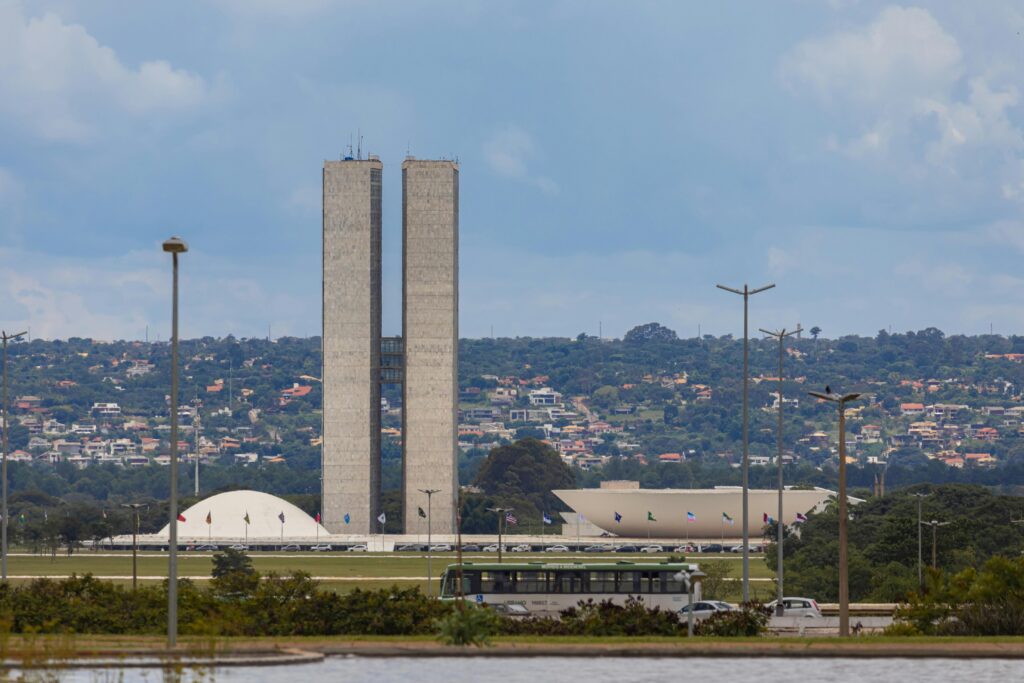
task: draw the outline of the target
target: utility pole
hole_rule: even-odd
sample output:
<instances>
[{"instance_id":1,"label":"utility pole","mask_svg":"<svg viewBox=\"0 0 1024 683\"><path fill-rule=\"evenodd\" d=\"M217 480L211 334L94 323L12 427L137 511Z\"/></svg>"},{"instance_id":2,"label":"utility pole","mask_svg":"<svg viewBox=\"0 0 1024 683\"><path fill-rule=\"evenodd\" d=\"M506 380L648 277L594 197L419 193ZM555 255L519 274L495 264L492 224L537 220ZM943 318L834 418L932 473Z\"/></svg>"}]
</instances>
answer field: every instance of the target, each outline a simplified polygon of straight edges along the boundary
<instances>
[{"instance_id":1,"label":"utility pole","mask_svg":"<svg viewBox=\"0 0 1024 683\"><path fill-rule=\"evenodd\" d=\"M849 636L849 592L848 569L848 520L846 486L845 410L846 404L860 397L859 392L843 395L829 391L826 386L827 393L809 392L814 397L836 403L839 415L839 465L838 500L839 528L839 629L841 638Z\"/></svg>"},{"instance_id":2,"label":"utility pole","mask_svg":"<svg viewBox=\"0 0 1024 683\"><path fill-rule=\"evenodd\" d=\"M428 508L427 512L428 534L427 563L427 575L428 597L432 597L432 571L431 567L432 553L432 538L431 511L432 495L439 492L441 489L419 489L420 492L428 495Z\"/></svg>"},{"instance_id":3,"label":"utility pole","mask_svg":"<svg viewBox=\"0 0 1024 683\"><path fill-rule=\"evenodd\" d=\"M502 563L502 527L503 515L512 512L512 508L493 507L495 508L486 508L487 511L495 512L497 514L498 528L498 563Z\"/></svg>"},{"instance_id":4,"label":"utility pole","mask_svg":"<svg viewBox=\"0 0 1024 683\"><path fill-rule=\"evenodd\" d=\"M728 287L718 284L718 288L743 297L743 383L742 406L742 432L743 450L741 467L742 475L742 525L743 541L742 564L742 595L744 604L749 601L749 581L750 577L749 558L749 414L748 406L749 399L749 374L748 305L750 296L775 287L773 283L751 290L745 283L742 290Z\"/></svg>"},{"instance_id":5,"label":"utility pole","mask_svg":"<svg viewBox=\"0 0 1024 683\"><path fill-rule=\"evenodd\" d=\"M128 508L132 510L133 520L132 549L132 588L134 592L137 587L137 538L139 531L140 524L139 519L139 510L142 508L148 508L148 505L140 503L132 503L130 504L122 504L122 507Z\"/></svg>"},{"instance_id":6,"label":"utility pole","mask_svg":"<svg viewBox=\"0 0 1024 683\"><path fill-rule=\"evenodd\" d=\"M937 527L949 525L952 522L939 522L936 520L932 520L927 522L920 522L919 525L930 526L932 530L932 555L931 566L933 570L937 569Z\"/></svg>"},{"instance_id":7,"label":"utility pole","mask_svg":"<svg viewBox=\"0 0 1024 683\"><path fill-rule=\"evenodd\" d=\"M0 549L2 549L2 562L0 562L0 573L3 581L7 581L8 539L8 455L9 442L8 407L9 402L8 393L8 372L7 368L8 348L8 341L14 341L27 334L27 331L9 335L4 331L1 332L3 357L2 362L3 405L2 410L2 461L0 477L2 477L2 523L0 523Z\"/></svg>"},{"instance_id":8,"label":"utility pole","mask_svg":"<svg viewBox=\"0 0 1024 683\"><path fill-rule=\"evenodd\" d=\"M917 507L918 519L918 562L917 564L919 590L922 594L924 590L923 571L922 540L922 499L928 497L932 494L915 493L911 494L918 499Z\"/></svg>"},{"instance_id":9,"label":"utility pole","mask_svg":"<svg viewBox=\"0 0 1024 683\"><path fill-rule=\"evenodd\" d=\"M783 367L785 341L786 337L801 333L799 323L796 329L788 331L784 328L777 331L770 331L760 328L761 332L770 337L777 339L779 344L778 369L778 394L777 461L778 495L777 541L777 587L776 616L784 616L784 605L783 574L784 570L783 555L784 544L783 499L784 490L783 467Z\"/></svg>"}]
</instances>

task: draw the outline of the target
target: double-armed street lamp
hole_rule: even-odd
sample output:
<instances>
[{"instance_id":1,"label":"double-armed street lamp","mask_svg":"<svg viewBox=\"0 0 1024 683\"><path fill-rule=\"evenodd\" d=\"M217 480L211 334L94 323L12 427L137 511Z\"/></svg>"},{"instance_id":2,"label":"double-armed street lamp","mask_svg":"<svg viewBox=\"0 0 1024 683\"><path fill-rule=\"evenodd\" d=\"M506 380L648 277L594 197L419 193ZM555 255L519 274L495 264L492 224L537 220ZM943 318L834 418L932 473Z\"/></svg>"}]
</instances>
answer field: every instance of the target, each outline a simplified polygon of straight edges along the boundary
<instances>
[{"instance_id":1,"label":"double-armed street lamp","mask_svg":"<svg viewBox=\"0 0 1024 683\"><path fill-rule=\"evenodd\" d=\"M695 584L702 581L707 575L699 570L682 570L674 575L674 579L684 582L687 589L688 597L687 615L688 619L687 627L688 629L688 637L693 637L694 633L694 602Z\"/></svg>"},{"instance_id":2,"label":"double-armed street lamp","mask_svg":"<svg viewBox=\"0 0 1024 683\"><path fill-rule=\"evenodd\" d=\"M137 589L137 538L139 531L140 524L139 515L139 510L143 508L148 508L148 504L138 503L131 503L129 504L122 504L121 507L127 508L132 510L133 521L132 542L132 587L133 591Z\"/></svg>"},{"instance_id":3,"label":"double-armed street lamp","mask_svg":"<svg viewBox=\"0 0 1024 683\"><path fill-rule=\"evenodd\" d=\"M748 433L749 419L748 398L749 394L748 349L748 305L750 296L774 288L775 284L769 284L760 288L750 289L745 283L742 290L718 284L716 287L743 297L743 383L742 406L742 460L741 467L742 489L742 532L743 536L742 567L742 592L743 602L749 602L749 581L750 577L749 560L749 516L748 512L749 474L749 437Z\"/></svg>"},{"instance_id":4,"label":"double-armed street lamp","mask_svg":"<svg viewBox=\"0 0 1024 683\"><path fill-rule=\"evenodd\" d=\"M922 504L923 498L930 496L932 494L919 493L915 493L911 494L918 499L917 505L918 521L917 527L918 533L918 564L917 562L919 592L923 593L924 589L923 572L922 537Z\"/></svg>"},{"instance_id":5,"label":"double-armed street lamp","mask_svg":"<svg viewBox=\"0 0 1024 683\"><path fill-rule=\"evenodd\" d=\"M0 476L2 480L2 520L0 520L0 559L0 572L3 580L7 581L8 537L8 388L7 354L8 342L16 340L27 334L27 331L9 335L4 330L0 335L2 342L2 387L3 391L2 422L2 460Z\"/></svg>"},{"instance_id":6,"label":"double-armed street lamp","mask_svg":"<svg viewBox=\"0 0 1024 683\"><path fill-rule=\"evenodd\" d=\"M177 498L178 401L178 347L179 343L178 324L178 255L188 251L188 244L178 237L171 237L162 244L163 251L171 254L173 274L172 287L172 322L170 416L171 422L169 460L170 478L169 507L169 560L168 583L168 617L167 640L168 647L175 647L177 638L177 533L178 511Z\"/></svg>"},{"instance_id":7,"label":"double-armed street lamp","mask_svg":"<svg viewBox=\"0 0 1024 683\"><path fill-rule=\"evenodd\" d=\"M485 508L488 511L497 513L498 531L498 563L502 563L502 522L505 515L512 512L512 508L495 507L493 508Z\"/></svg>"},{"instance_id":8,"label":"double-armed street lamp","mask_svg":"<svg viewBox=\"0 0 1024 683\"><path fill-rule=\"evenodd\" d=\"M426 494L428 498L427 515L428 532L427 557L427 576L428 596L432 596L432 575L431 562L432 558L431 513L432 494L439 493L440 489L417 489L422 493Z\"/></svg>"},{"instance_id":9,"label":"double-armed street lamp","mask_svg":"<svg viewBox=\"0 0 1024 683\"><path fill-rule=\"evenodd\" d=\"M923 521L919 522L919 528L922 526L930 526L932 530L932 553L931 566L933 570L937 569L937 528L951 524L951 522L940 522L934 519L929 521Z\"/></svg>"},{"instance_id":10,"label":"double-armed street lamp","mask_svg":"<svg viewBox=\"0 0 1024 683\"><path fill-rule=\"evenodd\" d=\"M784 616L784 610L783 599L784 595L783 586L783 545L784 541L783 504L784 483L783 477L783 366L785 339L789 336L800 333L802 329L798 323L797 328L788 331L784 328L776 331L769 331L762 328L759 330L767 336L777 339L779 343L778 370L778 394L777 463L778 497L777 538L777 587L776 616Z\"/></svg>"},{"instance_id":11,"label":"double-armed street lamp","mask_svg":"<svg viewBox=\"0 0 1024 683\"><path fill-rule=\"evenodd\" d=\"M839 467L838 490L839 540L839 633L841 637L849 636L849 599L847 530L848 524L846 481L845 406L860 397L860 393L839 394L832 392L826 386L826 393L809 391L810 395L823 400L832 402L837 405L839 417Z\"/></svg>"}]
</instances>

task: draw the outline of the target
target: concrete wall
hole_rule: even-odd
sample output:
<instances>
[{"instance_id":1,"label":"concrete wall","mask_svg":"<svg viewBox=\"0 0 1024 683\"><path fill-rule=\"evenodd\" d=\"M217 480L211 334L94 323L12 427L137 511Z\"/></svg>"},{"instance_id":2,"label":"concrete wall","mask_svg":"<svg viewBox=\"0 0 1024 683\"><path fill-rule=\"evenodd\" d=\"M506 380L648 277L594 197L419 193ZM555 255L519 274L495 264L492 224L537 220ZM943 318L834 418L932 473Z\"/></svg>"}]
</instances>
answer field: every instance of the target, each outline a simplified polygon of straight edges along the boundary
<instances>
[{"instance_id":1,"label":"concrete wall","mask_svg":"<svg viewBox=\"0 0 1024 683\"><path fill-rule=\"evenodd\" d=\"M405 376L403 404L403 485L405 532L411 534L427 533L427 520L418 517L417 507L427 508L427 496L418 489L439 489L433 497L431 529L438 533L453 533L455 529L455 502L457 495L457 410L458 270L458 165L450 161L422 161L409 158L403 164L403 332L405 347Z\"/></svg>"},{"instance_id":2,"label":"concrete wall","mask_svg":"<svg viewBox=\"0 0 1024 683\"><path fill-rule=\"evenodd\" d=\"M325 161L323 173L323 370L322 524L333 533L367 533L381 530L378 523L380 482L380 387L379 382L381 319L381 164L378 160ZM351 522L345 525L344 515L350 514Z\"/></svg>"}]
</instances>

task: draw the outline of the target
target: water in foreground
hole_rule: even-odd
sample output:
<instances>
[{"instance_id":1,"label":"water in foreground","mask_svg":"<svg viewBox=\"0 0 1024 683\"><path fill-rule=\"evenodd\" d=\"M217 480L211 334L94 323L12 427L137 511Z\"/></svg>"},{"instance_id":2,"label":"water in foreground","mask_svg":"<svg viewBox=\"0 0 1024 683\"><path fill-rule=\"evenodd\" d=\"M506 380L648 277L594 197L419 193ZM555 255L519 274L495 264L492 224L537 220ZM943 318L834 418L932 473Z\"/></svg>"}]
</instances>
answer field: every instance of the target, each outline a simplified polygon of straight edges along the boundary
<instances>
[{"instance_id":1,"label":"water in foreground","mask_svg":"<svg viewBox=\"0 0 1024 683\"><path fill-rule=\"evenodd\" d=\"M274 667L246 667L166 674L158 670L133 669L107 670L71 670L37 674L29 671L24 680L53 680L86 683L113 681L137 681L291 683L298 679L360 683L382 683L389 681L428 683L499 680L503 683L527 683L567 681L593 683L619 683L639 681L751 681L781 683L868 681L898 681L902 683L932 683L945 680L969 681L973 683L1004 682L1018 679L1021 664L1020 660L882 659L739 658L574 658L546 657L524 658L487 657L385 658L330 657L320 663Z\"/></svg>"}]
</instances>

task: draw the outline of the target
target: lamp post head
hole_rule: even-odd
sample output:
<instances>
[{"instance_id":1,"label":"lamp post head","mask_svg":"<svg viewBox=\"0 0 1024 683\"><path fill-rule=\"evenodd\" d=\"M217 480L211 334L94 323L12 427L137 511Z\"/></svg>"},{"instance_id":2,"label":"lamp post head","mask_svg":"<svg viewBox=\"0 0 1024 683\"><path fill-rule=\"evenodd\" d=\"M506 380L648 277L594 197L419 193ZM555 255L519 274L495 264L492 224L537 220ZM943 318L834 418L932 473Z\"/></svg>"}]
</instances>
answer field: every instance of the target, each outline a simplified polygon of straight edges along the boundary
<instances>
[{"instance_id":1,"label":"lamp post head","mask_svg":"<svg viewBox=\"0 0 1024 683\"><path fill-rule=\"evenodd\" d=\"M163 251L170 253L183 253L188 251L188 246L186 242L179 237L174 236L163 242L162 247Z\"/></svg>"}]
</instances>

